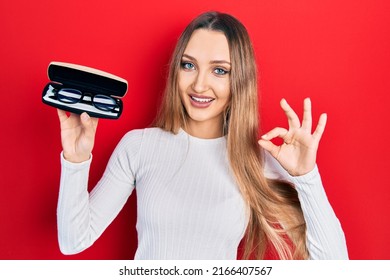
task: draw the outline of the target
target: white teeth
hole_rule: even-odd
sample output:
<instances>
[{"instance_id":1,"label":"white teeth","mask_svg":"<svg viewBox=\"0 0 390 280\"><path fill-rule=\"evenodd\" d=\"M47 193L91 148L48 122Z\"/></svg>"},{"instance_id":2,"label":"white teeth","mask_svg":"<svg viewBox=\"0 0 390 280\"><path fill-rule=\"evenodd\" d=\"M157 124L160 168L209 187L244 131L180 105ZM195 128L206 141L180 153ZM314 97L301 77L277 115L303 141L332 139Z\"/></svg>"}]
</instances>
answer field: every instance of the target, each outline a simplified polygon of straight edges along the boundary
<instances>
[{"instance_id":1,"label":"white teeth","mask_svg":"<svg viewBox=\"0 0 390 280\"><path fill-rule=\"evenodd\" d=\"M197 102L205 103L210 102L214 99L211 98L208 99L204 98L199 98L192 96L190 97Z\"/></svg>"}]
</instances>

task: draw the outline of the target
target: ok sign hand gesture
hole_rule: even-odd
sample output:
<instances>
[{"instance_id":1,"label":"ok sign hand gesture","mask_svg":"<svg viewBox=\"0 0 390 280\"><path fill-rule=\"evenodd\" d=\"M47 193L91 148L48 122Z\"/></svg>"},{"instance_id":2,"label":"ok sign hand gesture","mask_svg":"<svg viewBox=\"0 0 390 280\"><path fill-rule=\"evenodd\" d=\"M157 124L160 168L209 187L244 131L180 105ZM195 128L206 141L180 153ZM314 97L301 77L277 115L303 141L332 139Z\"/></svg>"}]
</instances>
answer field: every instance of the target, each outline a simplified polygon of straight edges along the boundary
<instances>
[{"instance_id":1,"label":"ok sign hand gesture","mask_svg":"<svg viewBox=\"0 0 390 280\"><path fill-rule=\"evenodd\" d=\"M302 125L297 115L284 98L281 100L280 104L288 119L289 129L277 127L273 129L266 134L262 136L258 143L273 156L290 175L295 176L303 175L311 171L315 166L316 162L316 158L319 142L326 126L327 116L326 114L321 114L317 127L312 135L312 126L311 103L310 99L306 98L304 101L304 111ZM282 138L284 142L283 144L278 146L271 142L271 140L277 137Z\"/></svg>"}]
</instances>

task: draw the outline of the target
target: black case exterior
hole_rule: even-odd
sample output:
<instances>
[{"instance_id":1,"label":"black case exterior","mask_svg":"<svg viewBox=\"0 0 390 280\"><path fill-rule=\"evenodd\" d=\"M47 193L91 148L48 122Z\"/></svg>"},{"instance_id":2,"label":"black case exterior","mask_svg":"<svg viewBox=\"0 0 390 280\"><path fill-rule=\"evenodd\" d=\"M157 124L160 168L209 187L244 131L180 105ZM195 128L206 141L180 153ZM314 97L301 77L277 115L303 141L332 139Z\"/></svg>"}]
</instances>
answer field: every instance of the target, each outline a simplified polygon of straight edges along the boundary
<instances>
[{"instance_id":1,"label":"black case exterior","mask_svg":"<svg viewBox=\"0 0 390 280\"><path fill-rule=\"evenodd\" d=\"M51 81L44 87L42 95L42 102L48 105L67 111L78 114L86 112L92 117L112 119L118 119L123 111L123 104L120 98L124 97L127 91L128 87L127 81L117 76L97 69L75 64L60 62L50 62L48 69L48 76ZM95 108L92 104L88 105L79 103L73 104L62 103L55 98L53 89L72 88L88 94L90 96L98 94L109 96L113 98L117 101L118 107L115 111L111 112L102 111Z\"/></svg>"}]
</instances>

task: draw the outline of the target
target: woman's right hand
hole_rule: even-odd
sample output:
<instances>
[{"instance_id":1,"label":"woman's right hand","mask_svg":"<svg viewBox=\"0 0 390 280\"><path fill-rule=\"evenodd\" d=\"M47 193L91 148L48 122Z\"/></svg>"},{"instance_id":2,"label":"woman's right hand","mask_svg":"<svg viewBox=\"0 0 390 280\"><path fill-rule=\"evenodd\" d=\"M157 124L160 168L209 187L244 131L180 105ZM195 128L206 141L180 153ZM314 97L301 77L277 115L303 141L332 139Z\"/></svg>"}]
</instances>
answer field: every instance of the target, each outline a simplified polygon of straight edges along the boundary
<instances>
[{"instance_id":1,"label":"woman's right hand","mask_svg":"<svg viewBox=\"0 0 390 280\"><path fill-rule=\"evenodd\" d=\"M80 115L74 114L72 113L68 116L66 112L57 108L58 116L60 121L61 133L61 139L63 151L64 158L69 161L75 163L79 163L85 161L89 159L93 149L95 136L98 123L98 118L92 118L85 112Z\"/></svg>"}]
</instances>

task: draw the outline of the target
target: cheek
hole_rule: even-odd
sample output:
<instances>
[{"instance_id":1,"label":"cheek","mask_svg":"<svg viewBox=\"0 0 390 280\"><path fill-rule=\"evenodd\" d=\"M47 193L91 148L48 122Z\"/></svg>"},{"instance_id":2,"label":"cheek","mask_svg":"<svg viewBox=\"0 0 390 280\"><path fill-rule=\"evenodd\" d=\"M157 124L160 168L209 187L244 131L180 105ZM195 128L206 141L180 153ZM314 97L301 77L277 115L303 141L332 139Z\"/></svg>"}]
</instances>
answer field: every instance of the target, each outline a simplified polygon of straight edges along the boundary
<instances>
[{"instance_id":1,"label":"cheek","mask_svg":"<svg viewBox=\"0 0 390 280\"><path fill-rule=\"evenodd\" d=\"M177 83L180 90L181 92L183 85L183 76L180 71L177 77Z\"/></svg>"},{"instance_id":2,"label":"cheek","mask_svg":"<svg viewBox=\"0 0 390 280\"><path fill-rule=\"evenodd\" d=\"M180 96L184 97L182 96L186 95L186 93L188 89L191 84L191 82L188 75L185 74L187 73L183 73L178 75L178 80L177 82L180 95Z\"/></svg>"},{"instance_id":3,"label":"cheek","mask_svg":"<svg viewBox=\"0 0 390 280\"><path fill-rule=\"evenodd\" d=\"M180 98L183 99L183 95L185 94L186 88L183 80L181 76L180 78L180 74L178 77L178 81L177 82Z\"/></svg>"},{"instance_id":4,"label":"cheek","mask_svg":"<svg viewBox=\"0 0 390 280\"><path fill-rule=\"evenodd\" d=\"M230 99L230 84L228 80L224 80L217 83L216 86L218 97L219 99L228 100Z\"/></svg>"},{"instance_id":5,"label":"cheek","mask_svg":"<svg viewBox=\"0 0 390 280\"><path fill-rule=\"evenodd\" d=\"M189 101L184 97L188 94L186 94L188 87L188 83L186 78L185 75L182 75L179 73L177 82L179 93L180 98L183 105L184 105Z\"/></svg>"}]
</instances>

